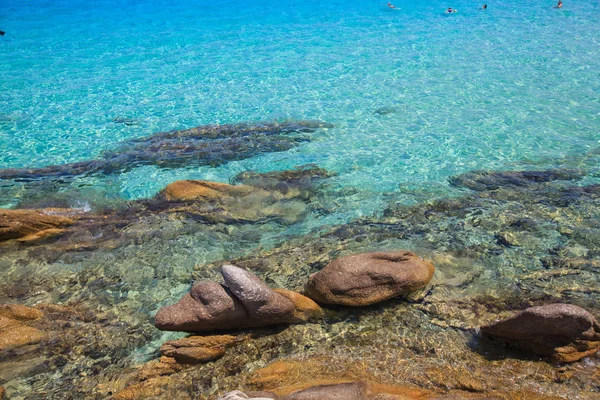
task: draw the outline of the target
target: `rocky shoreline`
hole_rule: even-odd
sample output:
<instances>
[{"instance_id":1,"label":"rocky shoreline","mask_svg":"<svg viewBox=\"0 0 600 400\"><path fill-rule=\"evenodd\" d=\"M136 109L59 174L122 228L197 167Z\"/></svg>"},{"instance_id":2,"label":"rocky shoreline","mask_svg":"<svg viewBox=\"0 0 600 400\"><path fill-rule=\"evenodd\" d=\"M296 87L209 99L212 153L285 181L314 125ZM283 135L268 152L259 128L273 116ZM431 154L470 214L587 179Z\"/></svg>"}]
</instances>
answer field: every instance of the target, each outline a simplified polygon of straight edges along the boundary
<instances>
[{"instance_id":1,"label":"rocky shoreline","mask_svg":"<svg viewBox=\"0 0 600 400\"><path fill-rule=\"evenodd\" d=\"M599 261L600 185L576 185L585 172L569 170L498 172L472 172L452 178L451 184L465 188L463 196L408 206L391 201L382 214L286 240L266 250L259 246L260 238L276 226L292 225L318 210L330 173L314 166L276 173L239 175L230 185L204 181L180 181L172 184L153 199L133 202L125 209L86 212L56 208L4 210L0 213L0 267L3 272L0 321L0 385L6 391L5 398L113 398L234 399L242 398L303 399L343 397L349 399L550 399L596 399L600 393L600 326ZM189 247L207 242L207 257L200 261ZM225 245L237 248L231 257L224 252L208 253ZM162 329L195 332L192 336L157 331L153 323Z\"/></svg>"}]
</instances>

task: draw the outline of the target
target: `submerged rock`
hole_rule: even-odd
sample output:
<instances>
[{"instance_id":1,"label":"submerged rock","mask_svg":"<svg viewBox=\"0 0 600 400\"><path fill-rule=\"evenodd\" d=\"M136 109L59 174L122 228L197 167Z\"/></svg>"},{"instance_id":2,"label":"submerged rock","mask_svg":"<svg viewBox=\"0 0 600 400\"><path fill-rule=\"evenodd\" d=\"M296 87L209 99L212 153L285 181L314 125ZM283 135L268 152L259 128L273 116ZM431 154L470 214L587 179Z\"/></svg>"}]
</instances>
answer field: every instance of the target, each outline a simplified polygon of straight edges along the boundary
<instances>
[{"instance_id":1,"label":"submerged rock","mask_svg":"<svg viewBox=\"0 0 600 400\"><path fill-rule=\"evenodd\" d=\"M36 309L16 304L0 304L0 352L11 349L27 345L36 344L42 341L46 336L42 331L34 327L26 325L26 321L34 321L43 317L43 313Z\"/></svg>"},{"instance_id":2,"label":"submerged rock","mask_svg":"<svg viewBox=\"0 0 600 400\"><path fill-rule=\"evenodd\" d=\"M29 209L18 210L0 209L0 242L10 240L16 240L22 242L29 242L53 236L64 232L66 227L71 226L74 221L68 215L68 210L53 209L35 210L27 210Z\"/></svg>"},{"instance_id":3,"label":"submerged rock","mask_svg":"<svg viewBox=\"0 0 600 400\"><path fill-rule=\"evenodd\" d=\"M272 192L278 192L286 198L297 198L308 199L315 190L316 184L324 179L334 176L335 174L326 170L313 165L307 165L305 166L297 167L293 170L275 171L264 173L260 173L249 171L243 172L237 175L232 179L232 183L243 184L266 190Z\"/></svg>"},{"instance_id":4,"label":"submerged rock","mask_svg":"<svg viewBox=\"0 0 600 400\"><path fill-rule=\"evenodd\" d=\"M378 252L353 255L340 258L332 262L320 271L311 276L305 288L305 294L317 302L327 304L337 304L349 306L365 306L406 294L423 287L431 280L434 272L434 267L430 262L426 261L409 251L397 251L393 252Z\"/></svg>"},{"instance_id":5,"label":"submerged rock","mask_svg":"<svg viewBox=\"0 0 600 400\"><path fill-rule=\"evenodd\" d=\"M193 364L210 361L214 360L223 356L227 348L241 341L242 338L230 335L218 335L214 336L192 336L177 340L169 341L163 344L160 349L160 352L163 356L172 358L181 364Z\"/></svg>"},{"instance_id":6,"label":"submerged rock","mask_svg":"<svg viewBox=\"0 0 600 400\"><path fill-rule=\"evenodd\" d=\"M584 174L580 171L564 169L552 169L554 170L532 171L472 171L450 178L450 183L454 186L465 187L477 191L493 190L507 186L524 187L532 184L548 182L558 180L573 180L580 179Z\"/></svg>"},{"instance_id":7,"label":"submerged rock","mask_svg":"<svg viewBox=\"0 0 600 400\"><path fill-rule=\"evenodd\" d=\"M101 173L107 175L126 172L143 165L154 165L160 168L177 168L195 165L206 165L217 166L231 161L244 159L268 152L286 151L309 139L304 137L286 136L293 133L308 133L320 128L332 127L332 125L318 121L301 121L293 122L222 125L210 125L189 129L156 134L145 138L131 140L121 144L117 150L104 152L101 159L37 168L0 169L0 179L36 180L42 178L65 177Z\"/></svg>"},{"instance_id":8,"label":"submerged rock","mask_svg":"<svg viewBox=\"0 0 600 400\"><path fill-rule=\"evenodd\" d=\"M229 197L239 197L247 195L258 190L250 186L242 185L231 185L223 183L200 180L181 180L170 184L160 193L168 201L187 201L194 200L219 201Z\"/></svg>"},{"instance_id":9,"label":"submerged rock","mask_svg":"<svg viewBox=\"0 0 600 400\"><path fill-rule=\"evenodd\" d=\"M279 192L273 192L247 185L231 185L222 183L198 180L183 180L169 184L157 197L158 202L164 199L167 203L157 205L165 210L173 210L177 212L188 212L192 214L203 215L206 219L218 222L252 222L267 219L273 219L286 223L293 223L305 217L308 211L306 203L302 200L291 197L285 197ZM190 206L186 208L179 206L180 202Z\"/></svg>"},{"instance_id":10,"label":"submerged rock","mask_svg":"<svg viewBox=\"0 0 600 400\"><path fill-rule=\"evenodd\" d=\"M481 331L485 334L503 340L515 343L521 347L543 356L550 356L561 362L574 362L586 356L596 353L600 348L600 325L590 313L578 306L566 304L551 304L542 306L531 307L507 319L481 327Z\"/></svg>"},{"instance_id":11,"label":"submerged rock","mask_svg":"<svg viewBox=\"0 0 600 400\"><path fill-rule=\"evenodd\" d=\"M160 308L155 317L155 326L162 330L194 332L202 332L226 329L233 329L264 326L289 323L293 320L295 311L294 304L284 296L272 290L254 274L232 265L226 265L221 268L226 287L214 282L201 282L194 284L189 294L185 295L177 304Z\"/></svg>"}]
</instances>

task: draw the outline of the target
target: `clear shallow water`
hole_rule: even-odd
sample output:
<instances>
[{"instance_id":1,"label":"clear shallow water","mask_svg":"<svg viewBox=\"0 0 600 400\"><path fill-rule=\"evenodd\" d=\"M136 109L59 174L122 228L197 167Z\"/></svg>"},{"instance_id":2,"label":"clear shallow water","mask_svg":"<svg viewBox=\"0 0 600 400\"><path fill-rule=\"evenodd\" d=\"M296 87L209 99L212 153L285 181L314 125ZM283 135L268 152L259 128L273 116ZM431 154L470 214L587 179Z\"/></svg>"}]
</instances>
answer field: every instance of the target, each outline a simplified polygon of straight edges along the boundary
<instances>
[{"instance_id":1,"label":"clear shallow water","mask_svg":"<svg viewBox=\"0 0 600 400\"><path fill-rule=\"evenodd\" d=\"M597 1L567 2L561 11L552 8L554 2L490 3L487 12L478 9L482 4L462 0L423 2L396 1L397 11L373 1L212 2L30 1L3 0L0 6L0 61L0 168L39 167L96 158L123 140L206 124L281 120L320 119L336 126L310 134L313 140L285 152L271 153L219 166L164 170L148 165L120 175L79 178L69 185L38 184L31 187L0 183L0 206L14 206L37 190L49 197L53 191L75 191L73 206L85 208L99 196L111 200L148 198L174 180L192 178L227 182L239 172L281 170L311 162L337 173L311 201L326 212L312 211L307 219L295 224L203 225L191 219L150 216L119 231L118 240L101 242L99 250L70 252L63 242L13 248L0 254L2 301L33 305L44 301L94 310L98 318L84 326L102 337L94 346L67 340L71 363L65 368L54 361L41 372L13 373L7 386L12 398L56 395L74 390L87 395L97 384L122 375L124 367L156 354L156 348L172 334L161 336L150 324L157 307L175 302L186 292L192 279L218 279L217 268L222 261L236 259L262 276L271 285L300 290L307 277L325 262L340 255L373 250L407 248L435 258L437 271L430 303L384 306L371 317L374 332L389 326L391 333L378 335L393 344L366 341L356 357L391 358L389 348L406 351L411 362L424 359L408 345L395 343L409 336L395 328L408 326L417 338L439 342L439 328L428 322L434 318L461 328L480 325L479 315L493 320L497 314L475 308L485 302L517 310L523 301L563 301L579 304L598 315L597 271L557 277L541 266L543 257L554 256L598 258L598 206L591 198L559 209L534 190L505 194L509 201L465 198L457 206L427 205L422 201L454 194L447 177L475 169L515 170L581 166L590 172L580 183L596 183L600 126L600 7ZM239 359L222 361L254 367L282 356L302 354L302 345L289 350L288 343L322 342L327 333L306 334L292 329L280 353L268 355L274 338L266 337L260 345L261 361L250 352ZM277 247L289 237L383 211L391 200L402 204L423 202L413 208L402 208L373 223L364 220L337 233L308 235ZM473 357L457 330L447 329L456 348L433 363L464 359L470 370ZM109 367L84 354L83 346L108 355ZM351 316L338 324L342 332L364 327ZM515 247L498 244L498 233L514 233ZM485 375L513 378L515 371L507 366L504 375L494 368ZM334 330L331 336L353 353L356 349ZM519 218L533 220L531 228L514 228ZM331 323L307 325L307 330L329 330ZM197 375L218 376L209 364ZM240 376L229 373L230 386L237 389ZM52 334L59 338L74 331L55 329ZM448 5L460 10L456 15L443 14ZM114 123L115 119L130 119L132 124ZM325 355L336 351L324 344Z\"/></svg>"},{"instance_id":2,"label":"clear shallow water","mask_svg":"<svg viewBox=\"0 0 600 400\"><path fill-rule=\"evenodd\" d=\"M219 166L170 171L147 166L106 181L92 180L91 185L107 186L124 198L149 197L174 179L197 178L225 181L243 170L278 170L311 162L340 173L335 183L375 192L433 189L444 194L447 176L474 169L516 169L527 163L547 167L584 154L597 146L600 129L600 51L599 6L597 1L571 2L558 11L550 3L526 2L519 5L490 3L487 11L478 10L481 4L460 0L451 3L397 1L398 11L373 1L218 2L77 1L29 2L9 0L0 4L0 28L7 32L0 44L0 167L25 167L67 163L96 157L120 141L157 132L206 124L291 119L321 119L335 124L337 128L314 134L314 141L284 153L275 153ZM449 4L460 11L452 16L442 13ZM394 109L385 116L373 112L383 106ZM133 119L133 126L113 122L115 118Z\"/></svg>"}]
</instances>

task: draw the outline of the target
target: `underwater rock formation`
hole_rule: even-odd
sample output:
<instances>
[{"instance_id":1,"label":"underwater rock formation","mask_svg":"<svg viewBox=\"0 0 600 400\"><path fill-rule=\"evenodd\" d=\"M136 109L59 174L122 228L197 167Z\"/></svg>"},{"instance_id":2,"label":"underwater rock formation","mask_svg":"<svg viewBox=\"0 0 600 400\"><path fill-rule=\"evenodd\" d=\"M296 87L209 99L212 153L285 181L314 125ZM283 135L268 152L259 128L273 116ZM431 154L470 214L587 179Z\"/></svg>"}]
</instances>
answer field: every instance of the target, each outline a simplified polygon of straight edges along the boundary
<instances>
[{"instance_id":1,"label":"underwater rock formation","mask_svg":"<svg viewBox=\"0 0 600 400\"><path fill-rule=\"evenodd\" d=\"M250 272L231 265L224 265L221 270L226 286L213 282L199 282L193 285L191 291L187 294L176 304L161 308L155 315L155 326L161 330L197 332L265 326L291 323L295 318L296 313L294 303L285 296L271 289L255 275Z\"/></svg>"},{"instance_id":2,"label":"underwater rock formation","mask_svg":"<svg viewBox=\"0 0 600 400\"><path fill-rule=\"evenodd\" d=\"M274 221L284 224L290 224L304 219L308 213L311 199L317 192L321 178L332 175L323 170L312 166L288 171L271 172L266 174L246 173L250 182L264 187L243 184L237 185L197 180L184 180L171 183L152 199L128 202L126 209L107 209L100 212L88 212L77 209L46 208L42 209L0 209L0 243L12 241L31 244L47 238L58 237L73 238L73 249L86 248L90 246L96 247L119 236L121 228L141 223L143 220L168 215L210 223L252 223L262 221Z\"/></svg>"},{"instance_id":3,"label":"underwater rock formation","mask_svg":"<svg viewBox=\"0 0 600 400\"><path fill-rule=\"evenodd\" d=\"M101 159L84 161L68 164L38 168L0 169L0 179L9 180L36 180L42 178L57 178L100 173L108 175L127 172L141 165L154 165L160 168L177 168L204 165L217 166L235 160L250 158L262 153L286 151L310 139L304 136L288 136L295 133L309 133L320 128L329 128L333 125L317 121L301 121L293 122L220 125L210 125L184 130L160 133L147 137L123 142L116 150L103 152Z\"/></svg>"},{"instance_id":4,"label":"underwater rock formation","mask_svg":"<svg viewBox=\"0 0 600 400\"><path fill-rule=\"evenodd\" d=\"M192 336L176 340L166 342L160 347L160 352L163 356L173 358L177 362L181 364L195 364L214 360L223 356L227 347L228 348L244 339L230 335L216 335L214 336Z\"/></svg>"},{"instance_id":5,"label":"underwater rock formation","mask_svg":"<svg viewBox=\"0 0 600 400\"><path fill-rule=\"evenodd\" d=\"M187 210L198 215L202 214L197 206L205 208L205 217L214 221L225 222L245 221L252 222L267 219L276 219L285 223L293 223L304 218L307 212L307 206L304 200L298 198L300 193L291 193L287 196L276 190L270 191L247 185L232 185L214 182L197 180L185 180L171 183L157 196L157 200L164 199L168 202L162 207L175 209L179 208L179 202L185 202L194 205Z\"/></svg>"},{"instance_id":6,"label":"underwater rock formation","mask_svg":"<svg viewBox=\"0 0 600 400\"><path fill-rule=\"evenodd\" d=\"M533 171L472 171L453 177L449 179L451 185L468 188L476 191L493 190L502 187L512 186L521 187L537 183L549 182L559 180L576 180L581 178L585 174L580 171L564 169L551 169L553 170Z\"/></svg>"},{"instance_id":7,"label":"underwater rock formation","mask_svg":"<svg viewBox=\"0 0 600 400\"><path fill-rule=\"evenodd\" d=\"M248 185L266 190L272 192L278 192L286 198L294 198L309 199L314 191L315 184L321 180L335 176L335 173L328 171L313 164L308 164L291 170L277 171L262 173L250 171L242 172L231 179L231 183Z\"/></svg>"},{"instance_id":8,"label":"underwater rock formation","mask_svg":"<svg viewBox=\"0 0 600 400\"><path fill-rule=\"evenodd\" d=\"M340 258L332 262L320 271L311 276L305 288L305 295L320 303L353 306L364 306L372 304L405 294L425 286L431 280L435 268L430 262L426 261L409 251L398 251L394 252L378 252L352 255Z\"/></svg>"},{"instance_id":9,"label":"underwater rock formation","mask_svg":"<svg viewBox=\"0 0 600 400\"><path fill-rule=\"evenodd\" d=\"M531 307L510 318L481 327L481 331L485 334L503 340L516 343L521 347L543 356L549 356L561 362L573 362L597 352L600 348L600 325L590 313L578 306L566 304L550 304L542 306Z\"/></svg>"},{"instance_id":10,"label":"underwater rock formation","mask_svg":"<svg viewBox=\"0 0 600 400\"><path fill-rule=\"evenodd\" d=\"M42 331L34 327L27 325L27 321L34 321L43 317L43 313L36 309L16 304L0 304L0 352L27 345L36 344L43 340L46 336Z\"/></svg>"},{"instance_id":11,"label":"underwater rock formation","mask_svg":"<svg viewBox=\"0 0 600 400\"><path fill-rule=\"evenodd\" d=\"M10 240L16 240L22 242L26 242L33 241L65 232L65 228L73 225L74 221L68 216L69 210L54 209L36 210L20 210L0 209L0 242Z\"/></svg>"}]
</instances>

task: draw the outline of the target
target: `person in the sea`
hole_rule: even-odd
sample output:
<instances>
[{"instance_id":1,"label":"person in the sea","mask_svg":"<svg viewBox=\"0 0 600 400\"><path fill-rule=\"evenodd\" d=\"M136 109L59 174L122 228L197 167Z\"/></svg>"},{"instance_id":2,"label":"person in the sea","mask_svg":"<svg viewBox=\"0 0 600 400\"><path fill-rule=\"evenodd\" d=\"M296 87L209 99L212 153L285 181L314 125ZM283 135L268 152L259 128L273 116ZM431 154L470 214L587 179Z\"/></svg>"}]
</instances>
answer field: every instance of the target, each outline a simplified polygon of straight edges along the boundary
<instances>
[{"instance_id":1,"label":"person in the sea","mask_svg":"<svg viewBox=\"0 0 600 400\"><path fill-rule=\"evenodd\" d=\"M395 6L390 3L392 2L388 2L387 6L390 8L393 8L391 9L397 8Z\"/></svg>"},{"instance_id":2,"label":"person in the sea","mask_svg":"<svg viewBox=\"0 0 600 400\"><path fill-rule=\"evenodd\" d=\"M458 11L450 7L446 10L446 13L454 13Z\"/></svg>"},{"instance_id":3,"label":"person in the sea","mask_svg":"<svg viewBox=\"0 0 600 400\"><path fill-rule=\"evenodd\" d=\"M4 36L5 35L5 31L0 30L0 36Z\"/></svg>"},{"instance_id":4,"label":"person in the sea","mask_svg":"<svg viewBox=\"0 0 600 400\"><path fill-rule=\"evenodd\" d=\"M557 6L556 4L555 8L562 8L563 4L561 0L559 0Z\"/></svg>"},{"instance_id":5,"label":"person in the sea","mask_svg":"<svg viewBox=\"0 0 600 400\"><path fill-rule=\"evenodd\" d=\"M487 4L484 4L481 9L484 10L488 9L487 8Z\"/></svg>"}]
</instances>

